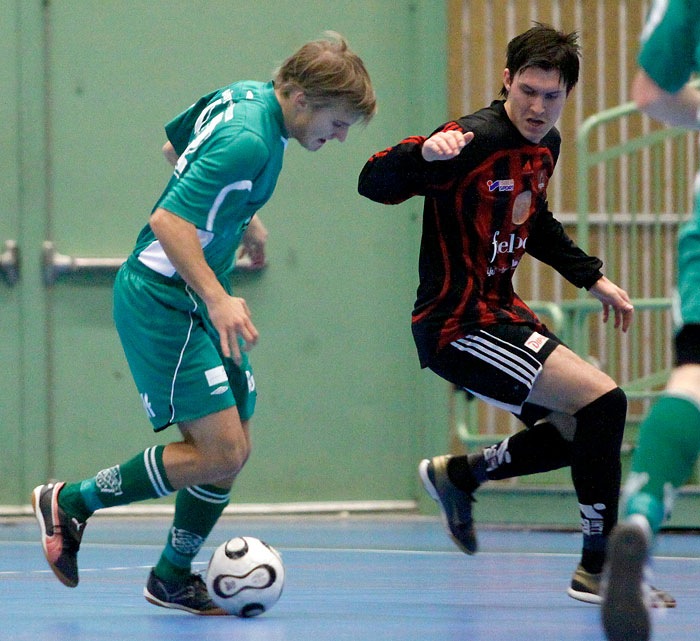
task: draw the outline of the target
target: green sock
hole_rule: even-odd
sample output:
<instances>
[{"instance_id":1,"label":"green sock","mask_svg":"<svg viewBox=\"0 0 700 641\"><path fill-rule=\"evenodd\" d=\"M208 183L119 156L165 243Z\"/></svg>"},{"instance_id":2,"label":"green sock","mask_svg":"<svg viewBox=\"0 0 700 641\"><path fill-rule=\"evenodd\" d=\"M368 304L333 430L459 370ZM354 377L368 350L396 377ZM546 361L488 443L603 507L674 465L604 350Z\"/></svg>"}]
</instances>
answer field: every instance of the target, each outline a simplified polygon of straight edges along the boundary
<instances>
[{"instance_id":1,"label":"green sock","mask_svg":"<svg viewBox=\"0 0 700 641\"><path fill-rule=\"evenodd\" d=\"M123 464L102 470L94 477L77 483L66 484L59 494L59 505L68 513L84 522L96 509L128 504L138 501L166 496L175 490L168 481L163 462L163 451L165 446L159 445L148 449Z\"/></svg>"},{"instance_id":2,"label":"green sock","mask_svg":"<svg viewBox=\"0 0 700 641\"><path fill-rule=\"evenodd\" d=\"M179 581L190 574L192 561L199 551L230 499L230 490L211 485L190 486L179 491L176 500L174 521L169 533L165 548L154 570L157 576L167 581Z\"/></svg>"},{"instance_id":3,"label":"green sock","mask_svg":"<svg viewBox=\"0 0 700 641\"><path fill-rule=\"evenodd\" d=\"M653 533L657 533L664 519L669 516L676 490L686 481L692 471L700 449L700 406L688 397L666 393L656 403L642 425L638 445L633 459L632 470L623 490L624 499L626 503L625 514L641 514L648 519Z\"/></svg>"}]
</instances>

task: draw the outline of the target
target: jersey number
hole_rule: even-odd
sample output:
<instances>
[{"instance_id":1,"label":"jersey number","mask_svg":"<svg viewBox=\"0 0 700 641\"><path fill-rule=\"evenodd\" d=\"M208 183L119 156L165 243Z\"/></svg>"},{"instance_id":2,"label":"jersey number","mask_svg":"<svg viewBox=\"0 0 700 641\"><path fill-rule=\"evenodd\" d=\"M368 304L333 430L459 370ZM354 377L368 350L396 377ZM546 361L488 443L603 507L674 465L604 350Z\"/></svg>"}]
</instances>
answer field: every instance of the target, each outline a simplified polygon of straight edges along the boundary
<instances>
[{"instance_id":1,"label":"jersey number","mask_svg":"<svg viewBox=\"0 0 700 641\"><path fill-rule=\"evenodd\" d=\"M174 173L179 179L185 170L188 164L188 160L187 156L195 151L203 142L209 138L217 125L222 121L227 122L233 117L234 105L231 90L227 88L222 94L222 96L208 105L203 109L196 122L194 129L195 137L180 156L175 166ZM219 113L210 120L208 119L214 109L223 104L227 105L225 111Z\"/></svg>"}]
</instances>

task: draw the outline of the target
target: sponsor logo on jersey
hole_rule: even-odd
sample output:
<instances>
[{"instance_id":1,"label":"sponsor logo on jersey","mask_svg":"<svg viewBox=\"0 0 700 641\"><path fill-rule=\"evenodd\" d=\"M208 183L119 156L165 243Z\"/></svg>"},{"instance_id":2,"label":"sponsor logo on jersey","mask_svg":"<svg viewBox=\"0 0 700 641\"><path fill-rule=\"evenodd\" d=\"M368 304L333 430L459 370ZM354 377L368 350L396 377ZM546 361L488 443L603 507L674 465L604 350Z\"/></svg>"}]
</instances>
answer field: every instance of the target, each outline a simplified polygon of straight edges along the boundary
<instances>
[{"instance_id":1,"label":"sponsor logo on jersey","mask_svg":"<svg viewBox=\"0 0 700 641\"><path fill-rule=\"evenodd\" d=\"M548 337L542 335L537 332L533 332L525 343L525 346L535 353L539 352L544 345L549 339Z\"/></svg>"},{"instance_id":2,"label":"sponsor logo on jersey","mask_svg":"<svg viewBox=\"0 0 700 641\"><path fill-rule=\"evenodd\" d=\"M488 180L486 184L490 192L498 190L499 192L510 191L514 190L514 179L505 179L503 180Z\"/></svg>"},{"instance_id":3,"label":"sponsor logo on jersey","mask_svg":"<svg viewBox=\"0 0 700 641\"><path fill-rule=\"evenodd\" d=\"M525 249L527 240L527 237L523 238L513 233L509 234L508 239L503 240L499 239L501 232L496 230L491 243L493 247L493 252L489 262L493 264L499 254L504 254L513 253L514 250Z\"/></svg>"}]
</instances>

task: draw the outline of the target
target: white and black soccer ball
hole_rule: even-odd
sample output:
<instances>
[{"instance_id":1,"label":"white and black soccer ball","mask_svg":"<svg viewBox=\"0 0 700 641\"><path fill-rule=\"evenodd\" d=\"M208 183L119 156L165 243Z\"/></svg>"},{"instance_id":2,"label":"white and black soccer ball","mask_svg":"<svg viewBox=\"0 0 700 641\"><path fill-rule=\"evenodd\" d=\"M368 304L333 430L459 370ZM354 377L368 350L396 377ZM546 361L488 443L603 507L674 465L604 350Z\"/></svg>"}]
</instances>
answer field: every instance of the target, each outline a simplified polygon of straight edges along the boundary
<instances>
[{"instance_id":1,"label":"white and black soccer ball","mask_svg":"<svg viewBox=\"0 0 700 641\"><path fill-rule=\"evenodd\" d=\"M241 617L254 617L266 611L278 601L284 585L285 572L281 557L277 550L255 537L234 537L220 545L212 555L206 573L206 584L210 597L216 605L229 613Z\"/></svg>"}]
</instances>

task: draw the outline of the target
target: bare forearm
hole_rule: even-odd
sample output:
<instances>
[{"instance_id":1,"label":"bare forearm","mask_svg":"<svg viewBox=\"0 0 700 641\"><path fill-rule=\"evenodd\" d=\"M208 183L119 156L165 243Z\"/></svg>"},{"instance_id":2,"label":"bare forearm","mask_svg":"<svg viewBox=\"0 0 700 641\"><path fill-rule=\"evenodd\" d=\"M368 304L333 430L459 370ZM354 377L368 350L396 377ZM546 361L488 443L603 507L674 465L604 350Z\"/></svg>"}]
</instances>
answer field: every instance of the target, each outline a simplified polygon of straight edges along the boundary
<instances>
[{"instance_id":1,"label":"bare forearm","mask_svg":"<svg viewBox=\"0 0 700 641\"><path fill-rule=\"evenodd\" d=\"M151 229L160 242L166 254L178 273L185 281L205 302L209 306L210 302L227 295L214 273L207 263L194 225L172 213L159 207L150 218Z\"/></svg>"},{"instance_id":2,"label":"bare forearm","mask_svg":"<svg viewBox=\"0 0 700 641\"><path fill-rule=\"evenodd\" d=\"M639 70L635 77L632 89L632 95L638 107L652 118L672 125L695 129L700 128L698 120L698 111L700 107L700 91L687 85L675 93L669 93L661 89L643 70Z\"/></svg>"}]
</instances>

